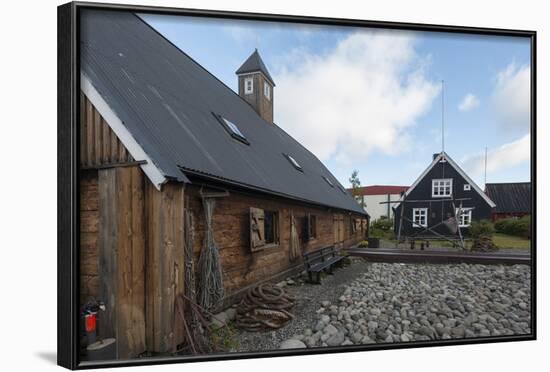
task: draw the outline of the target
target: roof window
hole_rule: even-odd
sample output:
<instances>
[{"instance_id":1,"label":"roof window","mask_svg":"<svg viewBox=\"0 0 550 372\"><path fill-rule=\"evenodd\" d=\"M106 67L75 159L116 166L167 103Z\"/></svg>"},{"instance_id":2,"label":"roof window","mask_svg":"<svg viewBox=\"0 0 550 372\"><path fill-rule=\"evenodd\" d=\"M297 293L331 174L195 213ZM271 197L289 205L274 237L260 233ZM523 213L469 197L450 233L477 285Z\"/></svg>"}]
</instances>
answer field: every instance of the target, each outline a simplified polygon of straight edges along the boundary
<instances>
[{"instance_id":1,"label":"roof window","mask_svg":"<svg viewBox=\"0 0 550 372\"><path fill-rule=\"evenodd\" d=\"M291 155L287 154L283 154L292 165L298 170L303 172L303 170L301 166Z\"/></svg>"},{"instance_id":2,"label":"roof window","mask_svg":"<svg viewBox=\"0 0 550 372\"><path fill-rule=\"evenodd\" d=\"M222 125L227 132L235 139L239 141L248 145L250 144L244 134L242 133L237 125L224 117L216 114L214 114L214 115Z\"/></svg>"},{"instance_id":3,"label":"roof window","mask_svg":"<svg viewBox=\"0 0 550 372\"><path fill-rule=\"evenodd\" d=\"M322 176L325 181L332 187L334 187L334 185L332 181L328 178L326 176Z\"/></svg>"}]
</instances>

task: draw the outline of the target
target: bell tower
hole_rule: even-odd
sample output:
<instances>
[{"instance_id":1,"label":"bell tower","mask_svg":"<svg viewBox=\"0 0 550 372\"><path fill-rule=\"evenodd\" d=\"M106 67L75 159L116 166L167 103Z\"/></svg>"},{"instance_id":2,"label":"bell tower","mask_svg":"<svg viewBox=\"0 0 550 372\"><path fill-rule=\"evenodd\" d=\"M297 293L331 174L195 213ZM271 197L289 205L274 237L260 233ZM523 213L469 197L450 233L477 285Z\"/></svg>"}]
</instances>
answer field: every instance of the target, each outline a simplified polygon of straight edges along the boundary
<instances>
[{"instance_id":1,"label":"bell tower","mask_svg":"<svg viewBox=\"0 0 550 372\"><path fill-rule=\"evenodd\" d=\"M241 97L246 100L263 119L269 123L273 123L274 116L273 112L274 90L275 84L260 56L257 49L255 50L236 72L238 79L238 92Z\"/></svg>"}]
</instances>

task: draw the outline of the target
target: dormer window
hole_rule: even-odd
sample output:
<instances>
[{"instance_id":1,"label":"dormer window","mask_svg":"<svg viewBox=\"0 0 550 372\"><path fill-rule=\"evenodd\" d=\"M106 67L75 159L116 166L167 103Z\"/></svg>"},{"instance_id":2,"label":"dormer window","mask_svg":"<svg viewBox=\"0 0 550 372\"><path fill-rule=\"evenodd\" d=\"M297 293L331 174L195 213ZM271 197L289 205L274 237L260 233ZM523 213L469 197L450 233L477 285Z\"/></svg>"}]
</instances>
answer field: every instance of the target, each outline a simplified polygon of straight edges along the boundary
<instances>
[{"instance_id":1,"label":"dormer window","mask_svg":"<svg viewBox=\"0 0 550 372\"><path fill-rule=\"evenodd\" d=\"M232 122L226 118L219 115L213 113L214 115L222 125L227 132L235 139L243 143L248 145L250 144L247 139L236 124Z\"/></svg>"},{"instance_id":2,"label":"dormer window","mask_svg":"<svg viewBox=\"0 0 550 372\"><path fill-rule=\"evenodd\" d=\"M301 166L292 156L287 154L283 154L292 165L298 170L303 172L303 170Z\"/></svg>"},{"instance_id":3,"label":"dormer window","mask_svg":"<svg viewBox=\"0 0 550 372\"><path fill-rule=\"evenodd\" d=\"M253 92L253 78L251 77L247 77L249 78L245 78L245 82L244 87L245 94L252 94Z\"/></svg>"},{"instance_id":4,"label":"dormer window","mask_svg":"<svg viewBox=\"0 0 550 372\"><path fill-rule=\"evenodd\" d=\"M270 99L271 93L271 89L269 85L265 81L264 83L264 95L269 101Z\"/></svg>"},{"instance_id":5,"label":"dormer window","mask_svg":"<svg viewBox=\"0 0 550 372\"><path fill-rule=\"evenodd\" d=\"M448 197L452 195L452 179L433 179L432 182L432 197Z\"/></svg>"}]
</instances>

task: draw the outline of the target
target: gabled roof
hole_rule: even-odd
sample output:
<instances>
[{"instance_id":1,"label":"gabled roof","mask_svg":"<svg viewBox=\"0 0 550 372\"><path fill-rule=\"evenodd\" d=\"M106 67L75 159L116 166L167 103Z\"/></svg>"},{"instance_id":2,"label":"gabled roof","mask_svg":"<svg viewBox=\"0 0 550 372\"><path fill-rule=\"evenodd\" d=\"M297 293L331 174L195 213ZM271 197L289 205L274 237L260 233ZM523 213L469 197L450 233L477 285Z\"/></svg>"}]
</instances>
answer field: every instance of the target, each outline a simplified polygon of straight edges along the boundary
<instances>
[{"instance_id":1,"label":"gabled roof","mask_svg":"<svg viewBox=\"0 0 550 372\"><path fill-rule=\"evenodd\" d=\"M268 70L259 54L258 50L256 48L255 50L236 72L236 74L243 74L255 72L262 72L265 76L271 83L274 87L275 84Z\"/></svg>"},{"instance_id":2,"label":"gabled roof","mask_svg":"<svg viewBox=\"0 0 550 372\"><path fill-rule=\"evenodd\" d=\"M399 194L406 191L410 187L406 186L382 185L373 185L369 186L358 187L355 191L355 195L380 195L395 194ZM348 189L351 193L354 189Z\"/></svg>"},{"instance_id":3,"label":"gabled roof","mask_svg":"<svg viewBox=\"0 0 550 372\"><path fill-rule=\"evenodd\" d=\"M517 183L487 183L485 191L488 196L493 200L494 200L497 206L495 212L498 213L531 213L531 182L519 182Z\"/></svg>"},{"instance_id":4,"label":"gabled roof","mask_svg":"<svg viewBox=\"0 0 550 372\"><path fill-rule=\"evenodd\" d=\"M187 182L200 178L323 206L366 214L350 194L340 190L341 184L317 158L278 126L266 123L246 101L133 13L87 9L82 11L80 55L82 81L88 81L117 120L124 125L132 139L145 152L155 168L168 180ZM236 125L248 141L248 145L233 138L215 115L220 115ZM289 154L301 165L303 172L297 171L283 154ZM322 176L332 181L335 187L331 187Z\"/></svg>"},{"instance_id":5,"label":"gabled roof","mask_svg":"<svg viewBox=\"0 0 550 372\"><path fill-rule=\"evenodd\" d=\"M416 180L405 193L405 197L408 196L421 181L429 173L432 168L442 160L446 161L452 167L466 180L481 197L493 208L496 206L495 204L477 185L458 165L447 153L443 151L436 156L434 154L434 158L432 162Z\"/></svg>"}]
</instances>

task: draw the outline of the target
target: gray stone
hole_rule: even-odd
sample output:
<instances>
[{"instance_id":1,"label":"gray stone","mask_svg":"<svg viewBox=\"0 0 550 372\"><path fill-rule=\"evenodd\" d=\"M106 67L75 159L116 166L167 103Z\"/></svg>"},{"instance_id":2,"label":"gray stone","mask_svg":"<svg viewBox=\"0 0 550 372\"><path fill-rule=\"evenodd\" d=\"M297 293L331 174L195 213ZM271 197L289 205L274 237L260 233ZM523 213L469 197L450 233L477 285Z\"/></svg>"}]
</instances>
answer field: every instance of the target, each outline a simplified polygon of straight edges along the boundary
<instances>
[{"instance_id":1,"label":"gray stone","mask_svg":"<svg viewBox=\"0 0 550 372\"><path fill-rule=\"evenodd\" d=\"M234 308L230 308L225 311L227 319L231 321L235 319L236 315L236 309Z\"/></svg>"},{"instance_id":2,"label":"gray stone","mask_svg":"<svg viewBox=\"0 0 550 372\"><path fill-rule=\"evenodd\" d=\"M217 329L222 327L226 325L229 321L228 317L226 313L227 312L221 312L213 315L211 320L210 325L213 329Z\"/></svg>"},{"instance_id":3,"label":"gray stone","mask_svg":"<svg viewBox=\"0 0 550 372\"><path fill-rule=\"evenodd\" d=\"M289 349L306 348L306 343L305 345L302 341L294 339L288 339L290 340L283 341L280 346L280 349Z\"/></svg>"},{"instance_id":4,"label":"gray stone","mask_svg":"<svg viewBox=\"0 0 550 372\"><path fill-rule=\"evenodd\" d=\"M337 333L330 336L326 341L327 345L330 346L337 346L341 345L344 341L345 337L343 332L337 332Z\"/></svg>"},{"instance_id":5,"label":"gray stone","mask_svg":"<svg viewBox=\"0 0 550 372\"><path fill-rule=\"evenodd\" d=\"M323 330L324 333L330 335L332 335L338 333L338 329L333 325L332 324L328 324Z\"/></svg>"},{"instance_id":6,"label":"gray stone","mask_svg":"<svg viewBox=\"0 0 550 372\"><path fill-rule=\"evenodd\" d=\"M356 332L351 335L351 340L355 343L359 343L363 337L362 333Z\"/></svg>"},{"instance_id":7,"label":"gray stone","mask_svg":"<svg viewBox=\"0 0 550 372\"><path fill-rule=\"evenodd\" d=\"M316 343L315 339L312 337L306 337L303 341L306 345L308 347L314 347Z\"/></svg>"}]
</instances>

